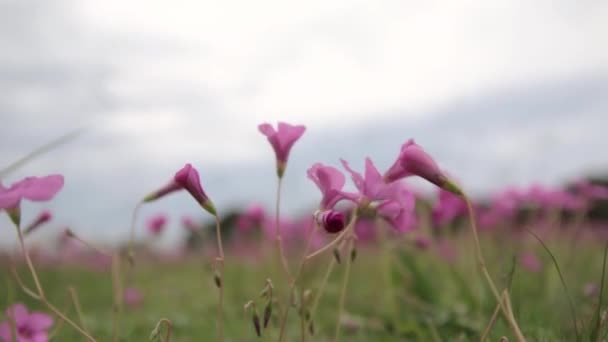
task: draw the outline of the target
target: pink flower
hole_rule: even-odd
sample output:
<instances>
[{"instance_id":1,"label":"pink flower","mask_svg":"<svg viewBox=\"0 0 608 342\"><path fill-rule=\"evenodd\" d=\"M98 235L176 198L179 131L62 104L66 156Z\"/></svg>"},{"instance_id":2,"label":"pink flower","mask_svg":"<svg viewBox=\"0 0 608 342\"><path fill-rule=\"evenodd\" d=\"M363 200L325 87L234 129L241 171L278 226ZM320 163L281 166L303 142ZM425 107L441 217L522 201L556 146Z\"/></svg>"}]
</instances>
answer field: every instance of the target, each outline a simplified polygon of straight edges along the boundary
<instances>
[{"instance_id":1,"label":"pink flower","mask_svg":"<svg viewBox=\"0 0 608 342\"><path fill-rule=\"evenodd\" d=\"M186 164L181 170L176 173L174 177L174 181L190 193L193 198L208 212L213 215L217 214L216 210L213 204L203 190L200 182L200 178L197 170L193 168L191 164Z\"/></svg>"},{"instance_id":2,"label":"pink flower","mask_svg":"<svg viewBox=\"0 0 608 342\"><path fill-rule=\"evenodd\" d=\"M240 215L237 221L236 225L239 229L244 231L249 230L252 228L260 227L266 219L266 214L263 206L259 204L254 203L247 207L245 211Z\"/></svg>"},{"instance_id":3,"label":"pink flower","mask_svg":"<svg viewBox=\"0 0 608 342\"><path fill-rule=\"evenodd\" d=\"M268 123L263 123L258 126L259 131L266 136L275 152L277 163L277 173L279 177L283 176L288 160L290 151L295 142L302 136L306 128L302 125L291 125L280 121L276 130Z\"/></svg>"},{"instance_id":4,"label":"pink flower","mask_svg":"<svg viewBox=\"0 0 608 342\"><path fill-rule=\"evenodd\" d=\"M586 197L590 199L598 200L599 199L608 199L608 187L606 186L594 184L587 180L580 180L575 184L575 188L577 192Z\"/></svg>"},{"instance_id":5,"label":"pink flower","mask_svg":"<svg viewBox=\"0 0 608 342\"><path fill-rule=\"evenodd\" d=\"M127 287L124 291L123 299L128 308L133 309L140 307L143 302L143 296L141 292L136 288L132 287Z\"/></svg>"},{"instance_id":6,"label":"pink flower","mask_svg":"<svg viewBox=\"0 0 608 342\"><path fill-rule=\"evenodd\" d=\"M326 232L331 233L337 233L343 230L345 226L345 216L343 213L333 210L326 210L322 211L318 211L313 215L318 225L322 227Z\"/></svg>"},{"instance_id":7,"label":"pink flower","mask_svg":"<svg viewBox=\"0 0 608 342\"><path fill-rule=\"evenodd\" d=\"M200 178L197 170L189 163L176 173L173 179L163 187L148 195L144 198L143 202L150 202L158 199L173 192L179 191L183 189L187 190L196 201L207 211L213 215L217 214L215 207L203 190L200 182Z\"/></svg>"},{"instance_id":8,"label":"pink flower","mask_svg":"<svg viewBox=\"0 0 608 342\"><path fill-rule=\"evenodd\" d=\"M14 323L17 336L16 337L17 342L44 342L48 341L48 335L47 331L53 324L53 318L46 314L39 312L28 312L26 306L20 303L18 303L7 309L6 316L11 317ZM0 335L4 342L12 342L12 332L10 320L0 323Z\"/></svg>"},{"instance_id":9,"label":"pink flower","mask_svg":"<svg viewBox=\"0 0 608 342\"><path fill-rule=\"evenodd\" d=\"M431 214L434 226L440 226L452 222L457 217L466 214L467 210L466 204L461 197L439 188L439 194L437 202L434 203Z\"/></svg>"},{"instance_id":10,"label":"pink flower","mask_svg":"<svg viewBox=\"0 0 608 342\"><path fill-rule=\"evenodd\" d=\"M147 227L149 232L154 235L160 235L163 231L166 226L168 219L166 215L162 214L158 214L150 218L147 223Z\"/></svg>"},{"instance_id":11,"label":"pink flower","mask_svg":"<svg viewBox=\"0 0 608 342\"><path fill-rule=\"evenodd\" d=\"M416 247L417 248L421 250L426 250L430 247L431 243L431 242L428 238L424 237L416 237L414 240L414 244Z\"/></svg>"},{"instance_id":12,"label":"pink flower","mask_svg":"<svg viewBox=\"0 0 608 342\"><path fill-rule=\"evenodd\" d=\"M404 185L400 183L396 183L388 189L388 198L377 206L377 214L386 221L397 231L402 233L410 231L416 226L416 219L414 215L415 203L415 198L413 193Z\"/></svg>"},{"instance_id":13,"label":"pink flower","mask_svg":"<svg viewBox=\"0 0 608 342\"><path fill-rule=\"evenodd\" d=\"M535 273L539 272L542 268L542 264L538 257L533 253L531 252L523 252L520 256L520 263L522 267L531 272Z\"/></svg>"},{"instance_id":14,"label":"pink flower","mask_svg":"<svg viewBox=\"0 0 608 342\"><path fill-rule=\"evenodd\" d=\"M24 230L24 235L28 235L29 234L43 224L51 220L52 216L51 212L48 210L43 210L34 221L27 226Z\"/></svg>"},{"instance_id":15,"label":"pink flower","mask_svg":"<svg viewBox=\"0 0 608 342\"><path fill-rule=\"evenodd\" d=\"M351 177L356 187L359 191L359 204L364 206L376 200L381 200L386 198L390 191L390 187L385 184L379 172L374 165L370 158L366 158L365 163L365 172L364 176L351 169L349 165L345 160L340 160L343 166L351 175Z\"/></svg>"},{"instance_id":16,"label":"pink flower","mask_svg":"<svg viewBox=\"0 0 608 342\"><path fill-rule=\"evenodd\" d=\"M12 185L8 188L3 187L0 183L0 209L5 209L13 212L9 212L10 216L14 223L19 224L20 215L18 210L21 200L25 199L36 202L47 201L51 200L62 188L64 184L64 178L60 175L51 175L44 177L28 177Z\"/></svg>"},{"instance_id":17,"label":"pink flower","mask_svg":"<svg viewBox=\"0 0 608 342\"><path fill-rule=\"evenodd\" d=\"M388 184L402 178L415 175L425 179L441 188L459 195L461 194L460 189L453 183L449 179L440 169L432 157L428 154L410 138L402 147L398 158L384 175L383 178Z\"/></svg>"},{"instance_id":18,"label":"pink flower","mask_svg":"<svg viewBox=\"0 0 608 342\"><path fill-rule=\"evenodd\" d=\"M181 222L182 226L188 230L193 231L195 231L199 229L200 228L198 224L189 216L183 216L181 220Z\"/></svg>"},{"instance_id":19,"label":"pink flower","mask_svg":"<svg viewBox=\"0 0 608 342\"><path fill-rule=\"evenodd\" d=\"M342 189L345 184L345 177L339 170L333 167L324 165L320 163L315 163L312 167L307 170L307 175L317 186L320 190L323 196L320 205L320 209L331 209L341 200L345 199L356 200L356 194L352 194L342 191Z\"/></svg>"}]
</instances>

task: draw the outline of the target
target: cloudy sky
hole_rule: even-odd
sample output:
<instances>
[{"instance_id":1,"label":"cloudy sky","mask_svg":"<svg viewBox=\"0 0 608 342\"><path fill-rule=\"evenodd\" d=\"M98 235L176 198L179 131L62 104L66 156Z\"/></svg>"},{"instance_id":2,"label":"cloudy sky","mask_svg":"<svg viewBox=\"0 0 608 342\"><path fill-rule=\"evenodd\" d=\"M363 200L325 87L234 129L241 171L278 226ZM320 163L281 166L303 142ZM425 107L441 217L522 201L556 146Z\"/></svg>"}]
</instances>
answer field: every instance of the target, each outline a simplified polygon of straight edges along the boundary
<instances>
[{"instance_id":1,"label":"cloudy sky","mask_svg":"<svg viewBox=\"0 0 608 342\"><path fill-rule=\"evenodd\" d=\"M0 0L0 162L6 165L48 141L80 127L88 127L79 138L35 160L3 180L8 183L27 175L41 175L58 172L66 175L66 187L53 203L26 206L25 217L33 217L40 208L51 208L57 215L55 227L68 225L99 238L118 239L126 234L131 209L141 196L164 182L186 162L192 162L200 171L205 188L221 210L256 201L271 205L274 195L274 165L270 147L255 127L259 122L280 120L307 125L307 133L294 149L286 180L285 209L290 213L303 212L319 199L315 188L305 178L305 169L315 161L336 165L340 156L361 167L363 158L370 155L381 169L389 166L404 140L413 137L472 192L482 195L508 184L525 185L537 181L553 185L587 174L606 174L608 167L606 132L608 113L608 3L604 1L314 1L198 1ZM198 214L196 206L183 194L144 209L143 217L164 209L177 221L182 214ZM8 227L8 219L0 217L0 225Z\"/></svg>"}]
</instances>

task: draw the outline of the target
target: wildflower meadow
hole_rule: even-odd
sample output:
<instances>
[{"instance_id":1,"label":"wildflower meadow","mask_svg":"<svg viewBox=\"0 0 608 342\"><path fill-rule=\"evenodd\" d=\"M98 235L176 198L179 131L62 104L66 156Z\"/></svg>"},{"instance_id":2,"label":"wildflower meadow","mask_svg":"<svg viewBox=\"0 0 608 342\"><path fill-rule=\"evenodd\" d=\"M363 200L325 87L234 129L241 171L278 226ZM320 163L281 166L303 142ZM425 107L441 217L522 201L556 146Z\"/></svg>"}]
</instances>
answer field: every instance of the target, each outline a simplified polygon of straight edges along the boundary
<instances>
[{"instance_id":1,"label":"wildflower meadow","mask_svg":"<svg viewBox=\"0 0 608 342\"><path fill-rule=\"evenodd\" d=\"M571 341L605 341L608 333L605 274L608 245L608 229L597 217L606 207L608 191L606 184L581 177L561 186L514 187L504 183L501 190L484 197L473 196L458 182L459 176L406 135L401 146L393 146L395 161L386 171L375 167L373 154L363 160L337 160L330 165L315 162L305 170L290 169L290 161L298 157L298 140L308 132L304 125L260 123L259 139L267 139L276 162L264 176L274 180L275 206L267 207L252 198L249 205L234 210L216 205L205 187L205 165L193 165L184 159L183 167L166 176L166 182L152 185L132 206L132 218L123 223L129 238L115 247L102 244L71 227L62 230L53 241L31 244L31 238L53 222L53 211L44 210L31 222L22 221L23 202L50 202L70 180L53 169L42 175L22 174L19 164L6 163L0 186L0 211L9 217L16 235L13 248L0 253L0 340L6 342L85 341ZM297 216L282 213L282 201L299 193L284 192L284 185L296 177L307 177L318 190L318 205ZM161 210L153 213L144 209L152 202L161 207L168 196L186 196L200 206L200 216L170 217ZM185 239L171 251L155 248L168 229L183 228ZM432 193L417 191L410 183L416 178L433 185ZM8 174L19 180L11 184L4 180ZM95 202L95 196L83 194L83 200Z\"/></svg>"}]
</instances>

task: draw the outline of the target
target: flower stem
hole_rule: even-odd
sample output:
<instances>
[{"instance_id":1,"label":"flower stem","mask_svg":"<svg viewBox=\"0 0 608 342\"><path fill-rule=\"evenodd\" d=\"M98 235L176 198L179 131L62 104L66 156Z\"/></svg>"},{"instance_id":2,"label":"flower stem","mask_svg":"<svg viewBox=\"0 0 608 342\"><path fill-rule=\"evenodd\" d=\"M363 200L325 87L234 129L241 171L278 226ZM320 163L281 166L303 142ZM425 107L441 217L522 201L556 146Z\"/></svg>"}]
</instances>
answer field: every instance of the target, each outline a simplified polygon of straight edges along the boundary
<instances>
[{"instance_id":1,"label":"flower stem","mask_svg":"<svg viewBox=\"0 0 608 342\"><path fill-rule=\"evenodd\" d=\"M218 341L223 341L223 313L224 291L224 286L225 286L223 277L224 261L224 255L222 239L221 234L221 224L219 216L215 214L216 230L216 234L218 247L218 251L219 255L217 259L217 270L220 279L220 283L218 287L219 293L218 316L217 321L218 337Z\"/></svg>"},{"instance_id":2,"label":"flower stem","mask_svg":"<svg viewBox=\"0 0 608 342\"><path fill-rule=\"evenodd\" d=\"M349 281L350 273L352 265L352 258L349 256L353 248L353 244L352 235L349 235L346 245L347 255L350 257L347 257L343 282L340 295L338 313L337 320L333 342L337 342L339 338L341 325L341 318L343 314L345 302L347 287Z\"/></svg>"},{"instance_id":3,"label":"flower stem","mask_svg":"<svg viewBox=\"0 0 608 342\"><path fill-rule=\"evenodd\" d=\"M27 265L29 269L35 284L38 293L41 298L45 298L45 295L37 274L27 251L25 247L24 240L20 227L18 225L14 225L17 231L19 243Z\"/></svg>"},{"instance_id":4,"label":"flower stem","mask_svg":"<svg viewBox=\"0 0 608 342\"><path fill-rule=\"evenodd\" d=\"M308 236L304 251L304 256L301 260L295 275L291 280L289 290L289 295L288 302L289 304L292 295L295 288L296 283L308 259L306 257L311 244L312 239L319 225L315 221L312 229ZM279 342L283 341L284 337L286 324L288 316L291 306L288 304L286 307L281 322L279 337Z\"/></svg>"},{"instance_id":5,"label":"flower stem","mask_svg":"<svg viewBox=\"0 0 608 342\"><path fill-rule=\"evenodd\" d=\"M113 302L112 314L113 318L113 341L119 341L120 321L120 315L122 312L122 296L123 292L122 285L120 277L120 257L117 253L112 256L112 267L111 272L112 278Z\"/></svg>"},{"instance_id":6,"label":"flower stem","mask_svg":"<svg viewBox=\"0 0 608 342\"><path fill-rule=\"evenodd\" d=\"M291 275L289 270L289 266L286 258L282 238L282 234L280 222L280 207L282 188L282 177L279 177L277 181L276 201L275 208L275 236L278 256L283 269L288 280L291 281Z\"/></svg>"},{"instance_id":7,"label":"flower stem","mask_svg":"<svg viewBox=\"0 0 608 342\"><path fill-rule=\"evenodd\" d=\"M130 227L130 234L128 252L128 257L131 268L134 266L134 247L135 231L135 227L139 210L144 202L139 202L135 207L132 213L132 215Z\"/></svg>"},{"instance_id":8,"label":"flower stem","mask_svg":"<svg viewBox=\"0 0 608 342\"><path fill-rule=\"evenodd\" d=\"M491 290L494 296L501 308L510 326L519 342L524 342L525 338L522 333L518 325L510 308L510 297L508 291L504 292L506 296L504 302L497 288L488 271L485 260L482 253L479 240L476 222L475 215L471 201L466 195L463 195L463 199L465 200L470 220L470 224L473 236L475 247L475 253L479 267Z\"/></svg>"},{"instance_id":9,"label":"flower stem","mask_svg":"<svg viewBox=\"0 0 608 342\"><path fill-rule=\"evenodd\" d=\"M84 336L90 341L94 342L96 340L83 329L71 320L49 302L46 298L42 287L37 275L37 273L30 258L25 246L22 233L18 225L15 225L17 231L19 242L25 258L26 262L36 286L38 293L33 298L40 301L48 307L53 313L75 329ZM25 287L23 287L23 291L31 295L35 293Z\"/></svg>"},{"instance_id":10,"label":"flower stem","mask_svg":"<svg viewBox=\"0 0 608 342\"><path fill-rule=\"evenodd\" d=\"M84 317L80 303L76 290L74 287L70 286L68 289L70 297L78 316L80 325L84 329L82 330L88 331L86 328L84 321Z\"/></svg>"}]
</instances>

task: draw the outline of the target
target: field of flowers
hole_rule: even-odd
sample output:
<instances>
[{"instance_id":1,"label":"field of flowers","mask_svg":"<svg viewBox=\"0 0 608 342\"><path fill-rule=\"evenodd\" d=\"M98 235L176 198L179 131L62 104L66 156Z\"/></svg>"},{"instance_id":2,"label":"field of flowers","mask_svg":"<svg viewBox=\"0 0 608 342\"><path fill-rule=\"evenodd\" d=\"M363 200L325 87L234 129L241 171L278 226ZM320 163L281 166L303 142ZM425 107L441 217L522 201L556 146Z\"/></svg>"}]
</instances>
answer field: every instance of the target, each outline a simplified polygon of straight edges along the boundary
<instances>
[{"instance_id":1,"label":"field of flowers","mask_svg":"<svg viewBox=\"0 0 608 342\"><path fill-rule=\"evenodd\" d=\"M534 185L524 188L506 187L488 198L473 198L411 138L402 145L392 166L382 173L367 157L364 170L353 170L346 160L337 161L336 166L313 164L306 175L319 190L319 206L300 218L281 215L281 197L295 195L282 192L282 182L289 182L288 164L291 148L305 132L305 127L279 123L277 127L262 123L258 129L267 138L276 156L276 208L265 208L255 203L237 212L225 212L212 202L213 195L204 192L204 178L188 163L164 184L150 184L151 192L133 205L132 232L142 207L167 196L190 195L209 219L200 221L184 216L180 222L188 237L172 252L155 250L155 242L166 230L168 217L161 213L146 218L147 240L129 239L119 249L102 246L66 228L53 243L34 245L27 240L53 218L51 212L42 212L34 222L21 222L21 201L50 201L69 179L57 174L41 177L27 177L13 185L0 184L0 208L11 220L18 233L15 252L0 253L0 307L0 340L8 341L368 341L605 341L608 330L604 290L608 228L602 218L608 198L608 186L582 179L557 189ZM416 193L407 183L414 176L436 185L436 194ZM354 193L342 190L349 178L357 189Z\"/></svg>"}]
</instances>

